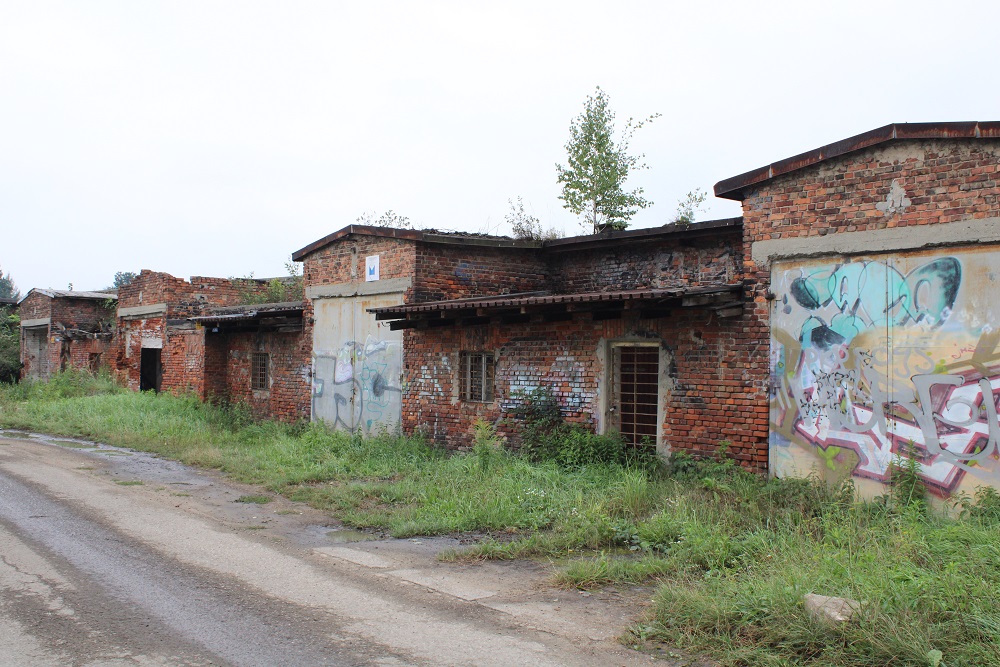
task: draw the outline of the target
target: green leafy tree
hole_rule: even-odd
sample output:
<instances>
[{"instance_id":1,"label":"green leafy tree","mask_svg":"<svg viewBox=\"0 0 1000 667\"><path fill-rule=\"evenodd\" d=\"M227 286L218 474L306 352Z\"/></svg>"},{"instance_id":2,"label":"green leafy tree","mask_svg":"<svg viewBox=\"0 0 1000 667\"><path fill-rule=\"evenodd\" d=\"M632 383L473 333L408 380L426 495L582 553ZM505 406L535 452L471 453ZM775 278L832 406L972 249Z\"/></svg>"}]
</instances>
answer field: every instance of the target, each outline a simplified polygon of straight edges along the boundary
<instances>
[{"instance_id":1,"label":"green leafy tree","mask_svg":"<svg viewBox=\"0 0 1000 667\"><path fill-rule=\"evenodd\" d=\"M670 222L682 224L689 224L695 222L696 214L705 212L702 206L707 199L708 194L700 188L697 188L693 191L688 192L684 199L679 200L677 209L674 217Z\"/></svg>"},{"instance_id":2,"label":"green leafy tree","mask_svg":"<svg viewBox=\"0 0 1000 667\"><path fill-rule=\"evenodd\" d=\"M0 268L0 298L5 298L18 300L20 297L20 293L12 279L9 272L5 274L3 272Z\"/></svg>"},{"instance_id":3,"label":"green leafy tree","mask_svg":"<svg viewBox=\"0 0 1000 667\"><path fill-rule=\"evenodd\" d=\"M131 284L138 276L138 274L130 271L120 271L115 273L112 288L116 290Z\"/></svg>"},{"instance_id":4,"label":"green leafy tree","mask_svg":"<svg viewBox=\"0 0 1000 667\"><path fill-rule=\"evenodd\" d=\"M510 227L515 238L522 239L547 240L559 238L559 232L553 228L543 229L539 219L525 210L522 196L518 196L516 205L513 200L508 200L511 209L505 216L505 220Z\"/></svg>"},{"instance_id":5,"label":"green leafy tree","mask_svg":"<svg viewBox=\"0 0 1000 667\"><path fill-rule=\"evenodd\" d=\"M20 321L18 315L14 313L12 308L0 307L0 383L9 383L18 381L21 366L20 359Z\"/></svg>"},{"instance_id":6,"label":"green leafy tree","mask_svg":"<svg viewBox=\"0 0 1000 667\"><path fill-rule=\"evenodd\" d=\"M655 114L637 122L630 117L620 140L616 142L614 136L614 112L609 108L607 94L598 86L595 94L587 97L583 112L570 124L570 138L565 145L568 157L567 166L557 164L558 181L562 186L561 198L566 208L582 218L581 224L597 233L610 229L618 230L627 228L629 219L639 210L648 207L654 203L644 198L641 187L626 192L625 183L631 171L649 168L643 161L645 155L629 155L629 144L635 131L659 116Z\"/></svg>"}]
</instances>

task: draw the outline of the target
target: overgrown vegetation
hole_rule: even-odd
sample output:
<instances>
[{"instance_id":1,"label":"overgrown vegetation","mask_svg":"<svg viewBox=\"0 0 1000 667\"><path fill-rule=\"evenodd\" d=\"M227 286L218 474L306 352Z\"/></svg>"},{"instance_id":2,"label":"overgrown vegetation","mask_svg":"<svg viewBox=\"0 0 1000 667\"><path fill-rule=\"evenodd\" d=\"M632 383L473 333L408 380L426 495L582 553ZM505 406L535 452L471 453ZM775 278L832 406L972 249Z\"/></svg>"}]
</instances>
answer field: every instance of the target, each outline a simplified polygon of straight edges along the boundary
<instances>
[{"instance_id":1,"label":"overgrown vegetation","mask_svg":"<svg viewBox=\"0 0 1000 667\"><path fill-rule=\"evenodd\" d=\"M405 536L477 531L486 538L454 559L549 557L559 563L562 584L585 588L617 583L651 583L657 586L650 617L635 627L628 641L638 644L656 641L715 658L722 665L956 666L1000 664L1000 494L989 488L957 501L958 520L929 505L916 468L900 463L889 495L871 502L858 502L851 484L832 487L814 480L772 480L744 471L729 460L697 461L677 454L668 467L624 461L594 464L558 452L572 447L549 443L557 454L524 456L508 452L492 423L477 423L471 453L450 456L418 439L385 436L363 439L313 426L255 422L239 409L222 410L191 398L120 391L107 379L66 372L47 384L28 383L0 388L0 425L86 438L155 451L191 464L220 468L245 481L334 512L349 525ZM860 612L844 627L827 627L809 618L801 600L810 592L859 600ZM553 434L539 425L539 439ZM540 399L539 415L551 409Z\"/></svg>"},{"instance_id":2,"label":"overgrown vegetation","mask_svg":"<svg viewBox=\"0 0 1000 667\"><path fill-rule=\"evenodd\" d=\"M295 302L304 300L304 285L300 266L289 258L285 263L285 268L288 276L268 279L260 279L254 278L252 272L249 276L238 278L229 278L237 290L239 302L243 305L252 305L270 303Z\"/></svg>"}]
</instances>

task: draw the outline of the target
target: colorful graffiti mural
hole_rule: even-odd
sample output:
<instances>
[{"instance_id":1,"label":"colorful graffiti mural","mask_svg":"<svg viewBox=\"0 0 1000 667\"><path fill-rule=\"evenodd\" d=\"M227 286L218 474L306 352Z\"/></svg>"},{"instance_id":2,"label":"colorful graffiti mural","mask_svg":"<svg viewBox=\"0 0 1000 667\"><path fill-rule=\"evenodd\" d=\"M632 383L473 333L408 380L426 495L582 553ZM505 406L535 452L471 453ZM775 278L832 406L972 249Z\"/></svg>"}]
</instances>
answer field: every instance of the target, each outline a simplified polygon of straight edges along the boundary
<instances>
[{"instance_id":1,"label":"colorful graffiti mural","mask_svg":"<svg viewBox=\"0 0 1000 667\"><path fill-rule=\"evenodd\" d=\"M929 253L828 262L783 262L774 267L771 286L775 296L771 330L771 418L770 457L773 472L780 476L819 473L848 474L877 483L887 482L894 462L914 458L928 486L944 497L964 484L1000 486L1000 424L997 405L1000 388L1000 310L991 295L1000 277L1000 257L979 248L935 255Z\"/></svg>"}]
</instances>

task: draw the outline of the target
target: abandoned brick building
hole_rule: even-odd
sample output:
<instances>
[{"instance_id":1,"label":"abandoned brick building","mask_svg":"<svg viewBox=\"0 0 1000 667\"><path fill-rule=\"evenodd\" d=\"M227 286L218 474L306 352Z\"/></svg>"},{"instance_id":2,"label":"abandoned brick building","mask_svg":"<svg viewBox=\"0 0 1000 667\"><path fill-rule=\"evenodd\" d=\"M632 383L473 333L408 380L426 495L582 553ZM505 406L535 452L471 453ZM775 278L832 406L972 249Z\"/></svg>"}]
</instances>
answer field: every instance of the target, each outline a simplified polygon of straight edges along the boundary
<instances>
[{"instance_id":1,"label":"abandoned brick building","mask_svg":"<svg viewBox=\"0 0 1000 667\"><path fill-rule=\"evenodd\" d=\"M546 386L558 397L565 417L636 440L654 439L659 448L712 454L722 441L743 464L780 475L852 475L865 493L879 492L895 459L913 457L929 486L943 496L984 484L1000 486L998 396L1000 390L1000 304L992 295L1000 278L1000 123L891 124L717 183L716 195L743 202L743 218L538 242L349 226L294 253L304 266L313 360L312 417L354 430L397 424L451 446L467 443L474 419L502 419L524 391Z\"/></svg>"},{"instance_id":2,"label":"abandoned brick building","mask_svg":"<svg viewBox=\"0 0 1000 667\"><path fill-rule=\"evenodd\" d=\"M248 402L256 413L286 419L309 418L360 433L400 428L452 447L467 445L473 422L480 418L502 425L526 392L545 387L555 396L566 419L666 450L711 454L725 441L730 454L749 467L779 475L852 475L864 493L880 492L895 460L913 458L928 486L943 496L985 484L1000 488L1000 349L1000 301L994 297L1000 277L1000 122L889 125L719 182L715 194L742 202L741 218L543 241L350 225L292 254L303 265L304 301L241 307L225 279L192 278L191 283L148 271L120 294L117 358L134 388L163 388Z\"/></svg>"},{"instance_id":3,"label":"abandoned brick building","mask_svg":"<svg viewBox=\"0 0 1000 667\"><path fill-rule=\"evenodd\" d=\"M303 302L244 305L247 289L263 290L268 280L193 277L188 281L163 273L143 270L134 281L120 290L115 366L132 389L192 393L201 398L213 398L244 403L257 415L290 420L309 418L309 354L303 334Z\"/></svg>"},{"instance_id":4,"label":"abandoned brick building","mask_svg":"<svg viewBox=\"0 0 1000 667\"><path fill-rule=\"evenodd\" d=\"M106 361L105 357L111 343L115 326L115 293L41 289L33 288L19 302L22 378L47 379L54 372L71 368L96 370Z\"/></svg>"}]
</instances>

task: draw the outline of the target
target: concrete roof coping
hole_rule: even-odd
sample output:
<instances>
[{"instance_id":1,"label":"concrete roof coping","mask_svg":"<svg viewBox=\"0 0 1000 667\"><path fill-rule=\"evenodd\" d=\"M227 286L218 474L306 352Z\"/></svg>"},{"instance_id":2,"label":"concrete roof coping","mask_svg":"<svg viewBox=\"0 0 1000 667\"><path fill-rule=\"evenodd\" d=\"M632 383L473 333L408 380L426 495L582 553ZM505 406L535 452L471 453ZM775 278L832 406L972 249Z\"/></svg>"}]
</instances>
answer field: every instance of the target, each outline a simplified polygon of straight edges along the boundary
<instances>
[{"instance_id":1,"label":"concrete roof coping","mask_svg":"<svg viewBox=\"0 0 1000 667\"><path fill-rule=\"evenodd\" d=\"M117 292L113 290L105 291L82 291L56 290L37 288L32 288L24 295L18 303L23 302L27 297L33 293L38 293L51 298L91 299L94 300L106 300L108 299L117 300Z\"/></svg>"},{"instance_id":2,"label":"concrete roof coping","mask_svg":"<svg viewBox=\"0 0 1000 667\"><path fill-rule=\"evenodd\" d=\"M799 154L718 182L713 188L717 197L742 201L748 188L787 174L854 152L892 141L937 139L942 140L1000 140L1000 121L972 121L964 122L908 123L894 123Z\"/></svg>"}]
</instances>

